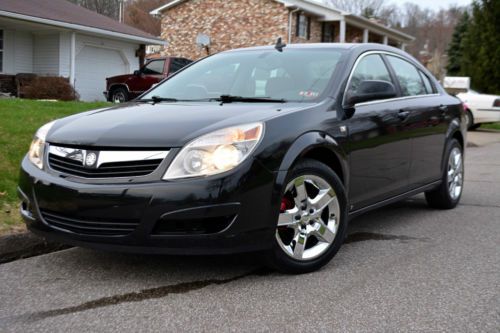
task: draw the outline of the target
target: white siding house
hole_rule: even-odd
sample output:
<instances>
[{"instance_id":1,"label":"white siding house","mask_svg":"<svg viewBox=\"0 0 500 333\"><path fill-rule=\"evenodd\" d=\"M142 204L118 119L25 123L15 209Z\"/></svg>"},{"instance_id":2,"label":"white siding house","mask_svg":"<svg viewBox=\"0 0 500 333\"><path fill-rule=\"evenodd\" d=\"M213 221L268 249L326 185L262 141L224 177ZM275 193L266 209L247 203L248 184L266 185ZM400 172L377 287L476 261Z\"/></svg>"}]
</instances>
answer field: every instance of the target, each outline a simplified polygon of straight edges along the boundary
<instances>
[{"instance_id":1,"label":"white siding house","mask_svg":"<svg viewBox=\"0 0 500 333\"><path fill-rule=\"evenodd\" d=\"M145 46L163 44L162 40L75 5L64 0L1 0L0 5L0 75L13 75L21 73L31 73L42 76L61 76L67 78L80 95L80 99L85 101L104 100L105 81L106 77L121 74L130 73L139 68L141 60L143 61Z\"/></svg>"}]
</instances>

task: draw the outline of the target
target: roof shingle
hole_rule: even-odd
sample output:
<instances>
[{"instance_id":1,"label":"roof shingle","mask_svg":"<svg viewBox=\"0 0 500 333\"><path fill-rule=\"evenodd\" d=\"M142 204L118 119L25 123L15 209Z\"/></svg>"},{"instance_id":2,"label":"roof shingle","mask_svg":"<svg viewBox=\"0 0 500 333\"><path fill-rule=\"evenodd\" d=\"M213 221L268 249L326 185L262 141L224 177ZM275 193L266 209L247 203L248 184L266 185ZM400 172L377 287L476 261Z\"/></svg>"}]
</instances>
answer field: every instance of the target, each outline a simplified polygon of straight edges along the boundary
<instances>
[{"instance_id":1,"label":"roof shingle","mask_svg":"<svg viewBox=\"0 0 500 333\"><path fill-rule=\"evenodd\" d=\"M64 0L0 0L0 10L34 17L95 28L134 36L153 39L159 38L140 30L114 20L110 18Z\"/></svg>"}]
</instances>

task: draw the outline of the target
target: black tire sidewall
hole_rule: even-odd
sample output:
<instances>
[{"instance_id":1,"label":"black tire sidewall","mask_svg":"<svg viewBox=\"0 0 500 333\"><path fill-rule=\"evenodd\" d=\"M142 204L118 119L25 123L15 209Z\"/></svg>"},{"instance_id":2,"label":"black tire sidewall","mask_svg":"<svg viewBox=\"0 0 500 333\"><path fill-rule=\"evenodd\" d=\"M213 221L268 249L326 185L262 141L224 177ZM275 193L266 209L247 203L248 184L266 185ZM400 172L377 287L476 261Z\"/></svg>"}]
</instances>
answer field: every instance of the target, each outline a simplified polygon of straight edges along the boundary
<instances>
[{"instance_id":1,"label":"black tire sidewall","mask_svg":"<svg viewBox=\"0 0 500 333\"><path fill-rule=\"evenodd\" d=\"M112 91L111 98L111 102L115 103L115 96L120 93L124 96L124 101L122 102L126 102L128 99L128 93L125 88L123 88L119 87Z\"/></svg>"},{"instance_id":2,"label":"black tire sidewall","mask_svg":"<svg viewBox=\"0 0 500 333\"><path fill-rule=\"evenodd\" d=\"M284 187L293 179L302 175L316 175L326 180L336 193L339 202L340 212L340 219L336 237L333 243L327 251L317 258L307 261L299 261L294 259L285 253L279 245L273 234L274 244L270 256L270 263L273 268L286 273L306 273L316 270L320 268L330 261L333 256L338 252L344 240L347 227L347 199L344 187L338 176L326 165L316 160L305 159L296 164L290 171L286 178ZM285 187L282 194L283 196Z\"/></svg>"}]
</instances>

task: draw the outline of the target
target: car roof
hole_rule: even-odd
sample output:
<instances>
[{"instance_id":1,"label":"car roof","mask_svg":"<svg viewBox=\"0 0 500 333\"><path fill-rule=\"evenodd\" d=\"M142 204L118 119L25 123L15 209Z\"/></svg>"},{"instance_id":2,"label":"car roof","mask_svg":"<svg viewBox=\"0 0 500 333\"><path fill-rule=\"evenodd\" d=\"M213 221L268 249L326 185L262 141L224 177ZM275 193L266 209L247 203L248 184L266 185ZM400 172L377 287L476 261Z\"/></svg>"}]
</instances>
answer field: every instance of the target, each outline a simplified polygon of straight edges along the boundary
<instances>
[{"instance_id":1,"label":"car roof","mask_svg":"<svg viewBox=\"0 0 500 333\"><path fill-rule=\"evenodd\" d=\"M364 49L369 50L392 51L397 51L401 52L401 50L397 48L377 43L304 43L300 44L287 44L284 50L289 49L343 49L347 50ZM265 46L258 46L243 48L239 48L226 51L220 53L227 53L243 51L267 50L271 50L275 48L275 45L267 45Z\"/></svg>"}]
</instances>

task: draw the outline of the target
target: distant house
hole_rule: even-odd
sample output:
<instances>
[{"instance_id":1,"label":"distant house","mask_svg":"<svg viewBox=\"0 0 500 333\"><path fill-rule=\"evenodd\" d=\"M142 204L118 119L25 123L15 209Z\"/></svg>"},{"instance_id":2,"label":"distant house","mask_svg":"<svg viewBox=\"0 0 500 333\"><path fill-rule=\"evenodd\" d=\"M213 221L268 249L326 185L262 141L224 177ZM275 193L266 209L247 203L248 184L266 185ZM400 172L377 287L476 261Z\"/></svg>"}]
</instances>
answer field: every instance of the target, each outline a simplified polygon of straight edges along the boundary
<instances>
[{"instance_id":1,"label":"distant house","mask_svg":"<svg viewBox=\"0 0 500 333\"><path fill-rule=\"evenodd\" d=\"M348 13L326 5L309 0L174 0L152 11L152 15L162 16L162 37L169 43L164 53L194 59L206 56L208 51L212 53L234 48L273 44L279 36L287 43L350 42L371 42L387 44L402 48L413 40L413 37L395 29L387 27L369 19ZM200 35L206 40L210 40L209 48L201 47L195 43Z\"/></svg>"},{"instance_id":2,"label":"distant house","mask_svg":"<svg viewBox=\"0 0 500 333\"><path fill-rule=\"evenodd\" d=\"M0 76L5 81L8 77L20 73L32 73L43 76L65 76L74 86L83 101L104 100L105 78L114 75L132 72L138 68L144 56L146 45L157 44L165 44L161 39L71 3L65 0L0 0Z\"/></svg>"}]
</instances>

